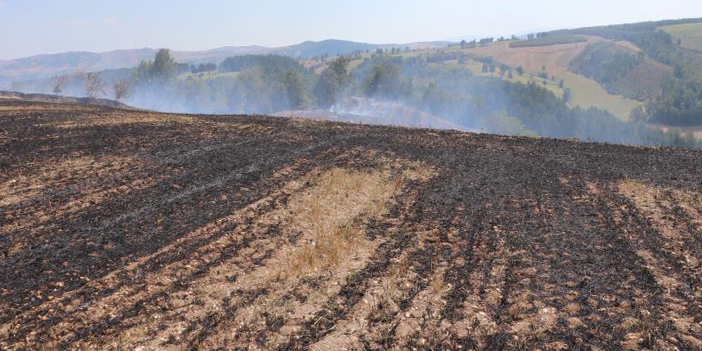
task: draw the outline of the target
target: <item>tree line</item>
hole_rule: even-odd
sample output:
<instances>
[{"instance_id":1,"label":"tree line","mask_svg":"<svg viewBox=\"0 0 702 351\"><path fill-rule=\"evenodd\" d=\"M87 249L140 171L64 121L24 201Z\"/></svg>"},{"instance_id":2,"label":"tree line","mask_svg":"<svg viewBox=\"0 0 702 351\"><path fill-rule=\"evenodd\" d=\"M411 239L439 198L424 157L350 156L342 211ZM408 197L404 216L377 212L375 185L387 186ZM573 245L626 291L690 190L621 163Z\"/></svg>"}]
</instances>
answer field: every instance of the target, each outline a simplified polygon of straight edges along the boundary
<instances>
[{"instance_id":1,"label":"tree line","mask_svg":"<svg viewBox=\"0 0 702 351\"><path fill-rule=\"evenodd\" d=\"M638 119L633 122L622 122L605 110L572 108L567 105L568 96L559 97L536 83L521 84L486 76L477 76L463 66L436 64L447 60L464 59L468 57L439 51L414 57L403 57L380 54L364 59L352 69L350 57L342 56L333 59L319 72L304 66L297 60L279 56L243 56L227 59L217 67L218 74L201 77L197 75L179 75L181 68L165 49L159 51L152 60L143 62L129 73L125 81L129 83L127 89L119 88L135 106L175 112L267 114L290 109L329 109L350 97L362 96L371 99L398 102L463 126L502 134L535 135L633 144L695 147L699 146L696 141L676 133L665 133L649 127ZM488 70L500 69L500 74L512 74L513 68L496 62L490 58L476 58L482 61ZM98 84L92 90L102 93L106 86Z\"/></svg>"}]
</instances>

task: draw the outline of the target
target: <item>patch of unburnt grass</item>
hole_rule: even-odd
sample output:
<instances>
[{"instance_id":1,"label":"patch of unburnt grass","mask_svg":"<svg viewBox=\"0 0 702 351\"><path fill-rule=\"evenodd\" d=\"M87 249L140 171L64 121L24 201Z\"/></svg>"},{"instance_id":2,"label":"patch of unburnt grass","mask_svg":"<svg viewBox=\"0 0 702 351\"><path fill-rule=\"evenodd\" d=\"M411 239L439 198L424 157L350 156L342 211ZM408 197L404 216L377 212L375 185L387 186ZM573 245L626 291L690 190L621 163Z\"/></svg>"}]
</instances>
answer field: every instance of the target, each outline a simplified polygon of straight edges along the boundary
<instances>
[{"instance_id":1,"label":"patch of unburnt grass","mask_svg":"<svg viewBox=\"0 0 702 351\"><path fill-rule=\"evenodd\" d=\"M289 221L286 230L300 232L295 242L285 245L257 268L237 280L236 285L243 287L265 287L269 293L261 296L247 308L238 312L229 325L234 325L235 340L215 331L209 339L223 338L237 344L255 342L266 348L272 348L284 341L285 336L295 332L302 320L321 308L333 296L343 291L342 285L348 276L362 268L381 240L370 241L365 234L372 219L381 217L386 211L387 202L400 190L403 181L394 181L403 174L395 175L387 170L364 171L335 168L327 171L319 172L308 180L315 184L303 194L290 200L286 209L278 214ZM276 325L278 332L273 332L261 322L264 314L284 321L283 325ZM320 327L332 316L328 314L320 314L316 321ZM204 340L202 345L210 345L211 341ZM303 301L293 296L306 296ZM257 327L246 329L236 325Z\"/></svg>"}]
</instances>

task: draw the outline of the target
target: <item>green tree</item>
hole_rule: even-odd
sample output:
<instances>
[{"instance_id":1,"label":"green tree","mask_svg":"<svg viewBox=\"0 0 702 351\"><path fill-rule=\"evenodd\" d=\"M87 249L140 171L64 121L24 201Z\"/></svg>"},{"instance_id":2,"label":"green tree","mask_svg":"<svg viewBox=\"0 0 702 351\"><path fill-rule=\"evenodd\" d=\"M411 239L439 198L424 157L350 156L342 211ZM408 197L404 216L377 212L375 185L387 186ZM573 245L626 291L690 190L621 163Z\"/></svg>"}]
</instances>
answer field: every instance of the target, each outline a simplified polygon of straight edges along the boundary
<instances>
[{"instance_id":1,"label":"green tree","mask_svg":"<svg viewBox=\"0 0 702 351\"><path fill-rule=\"evenodd\" d=\"M156 54L153 64L152 71L153 76L157 79L165 81L171 79L176 75L177 69L177 65L174 59L172 58L168 49L160 49Z\"/></svg>"},{"instance_id":2,"label":"green tree","mask_svg":"<svg viewBox=\"0 0 702 351\"><path fill-rule=\"evenodd\" d=\"M517 72L521 77L524 73L524 70L522 66L520 66L517 68Z\"/></svg>"},{"instance_id":3,"label":"green tree","mask_svg":"<svg viewBox=\"0 0 702 351\"><path fill-rule=\"evenodd\" d=\"M566 88L564 91L563 96L563 101L566 103L570 102L570 101L572 97L572 93L570 88Z\"/></svg>"},{"instance_id":4,"label":"green tree","mask_svg":"<svg viewBox=\"0 0 702 351\"><path fill-rule=\"evenodd\" d=\"M636 106L638 107L633 108L630 113L630 121L635 122L647 122L648 120L648 116L642 106Z\"/></svg>"},{"instance_id":5,"label":"green tree","mask_svg":"<svg viewBox=\"0 0 702 351\"><path fill-rule=\"evenodd\" d=\"M115 100L119 101L120 100L127 98L130 96L130 87L129 82L125 79L120 81L113 84L113 91Z\"/></svg>"},{"instance_id":6,"label":"green tree","mask_svg":"<svg viewBox=\"0 0 702 351\"><path fill-rule=\"evenodd\" d=\"M284 73L283 78L283 83L289 104L291 108L296 109L302 108L308 103L307 97L300 72L293 70L289 70Z\"/></svg>"},{"instance_id":7,"label":"green tree","mask_svg":"<svg viewBox=\"0 0 702 351\"><path fill-rule=\"evenodd\" d=\"M345 56L340 56L330 64L329 68L335 75L341 85L347 85L349 77L348 76L348 67L350 63L351 59Z\"/></svg>"},{"instance_id":8,"label":"green tree","mask_svg":"<svg viewBox=\"0 0 702 351\"><path fill-rule=\"evenodd\" d=\"M338 96L343 88L347 86L349 80L348 67L350 60L348 57L342 56L332 62L329 67L324 70L320 76L314 89L314 94L318 104L323 107L328 108L335 104Z\"/></svg>"},{"instance_id":9,"label":"green tree","mask_svg":"<svg viewBox=\"0 0 702 351\"><path fill-rule=\"evenodd\" d=\"M559 84L559 88L563 89L564 87L564 81L565 80L561 79Z\"/></svg>"},{"instance_id":10,"label":"green tree","mask_svg":"<svg viewBox=\"0 0 702 351\"><path fill-rule=\"evenodd\" d=\"M379 95L388 97L392 97L402 93L401 69L397 64L391 63L387 63L383 64L378 64L372 67L372 69L364 79L363 88L364 93L368 96L374 96Z\"/></svg>"},{"instance_id":11,"label":"green tree","mask_svg":"<svg viewBox=\"0 0 702 351\"><path fill-rule=\"evenodd\" d=\"M160 84L165 83L173 79L177 73L177 64L173 58L171 57L168 49L160 49L155 55L154 61L142 61L133 74L136 81L143 84L152 84L156 83Z\"/></svg>"}]
</instances>

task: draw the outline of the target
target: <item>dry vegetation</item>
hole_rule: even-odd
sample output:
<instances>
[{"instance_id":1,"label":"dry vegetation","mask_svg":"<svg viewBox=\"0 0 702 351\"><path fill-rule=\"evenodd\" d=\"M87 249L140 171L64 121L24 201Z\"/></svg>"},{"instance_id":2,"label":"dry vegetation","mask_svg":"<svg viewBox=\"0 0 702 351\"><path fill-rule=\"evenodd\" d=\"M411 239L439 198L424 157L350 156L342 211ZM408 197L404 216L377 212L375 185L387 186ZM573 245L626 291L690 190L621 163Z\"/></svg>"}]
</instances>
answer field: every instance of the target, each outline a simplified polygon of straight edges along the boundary
<instances>
[{"instance_id":1,"label":"dry vegetation","mask_svg":"<svg viewBox=\"0 0 702 351\"><path fill-rule=\"evenodd\" d=\"M480 47L466 49L465 51L484 57L493 57L496 61L507 64L514 67L523 67L524 71L528 73L535 74L542 72L545 66L546 72L549 76L558 76L567 71L569 67L570 62L580 54L584 50L588 43L576 43L551 45L547 46L529 47L510 47L510 42L500 42L489 45ZM595 37L588 37L589 43L596 42L603 39Z\"/></svg>"},{"instance_id":2,"label":"dry vegetation","mask_svg":"<svg viewBox=\"0 0 702 351\"><path fill-rule=\"evenodd\" d=\"M93 107L11 101L0 105L0 349L95 349L118 350L246 349L275 350L441 349L582 350L629 349L693 350L702 348L702 176L700 151L670 150L347 124L278 118L235 116L184 116Z\"/></svg>"}]
</instances>

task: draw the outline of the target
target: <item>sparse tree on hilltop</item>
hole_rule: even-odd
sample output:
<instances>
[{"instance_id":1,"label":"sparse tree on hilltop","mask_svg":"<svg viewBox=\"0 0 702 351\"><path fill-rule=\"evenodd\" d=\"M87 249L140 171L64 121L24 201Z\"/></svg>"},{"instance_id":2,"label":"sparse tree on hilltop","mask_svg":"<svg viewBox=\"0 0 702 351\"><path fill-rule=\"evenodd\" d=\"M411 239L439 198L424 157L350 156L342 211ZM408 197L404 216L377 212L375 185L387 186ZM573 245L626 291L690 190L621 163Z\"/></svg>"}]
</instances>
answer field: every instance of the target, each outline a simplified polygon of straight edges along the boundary
<instances>
[{"instance_id":1,"label":"sparse tree on hilltop","mask_svg":"<svg viewBox=\"0 0 702 351\"><path fill-rule=\"evenodd\" d=\"M99 94L106 95L104 90L105 84L101 77L99 73L90 72L85 75L85 85L86 93L87 97L92 98L96 98Z\"/></svg>"},{"instance_id":2,"label":"sparse tree on hilltop","mask_svg":"<svg viewBox=\"0 0 702 351\"><path fill-rule=\"evenodd\" d=\"M126 79L121 81L120 81L113 84L113 88L115 100L117 100L118 101L129 97L130 93L130 87L129 83Z\"/></svg>"},{"instance_id":3,"label":"sparse tree on hilltop","mask_svg":"<svg viewBox=\"0 0 702 351\"><path fill-rule=\"evenodd\" d=\"M65 76L59 76L54 79L56 79L56 83L54 87L53 92L55 95L61 95L63 88L64 87L68 84L68 80L67 76L63 75Z\"/></svg>"}]
</instances>

